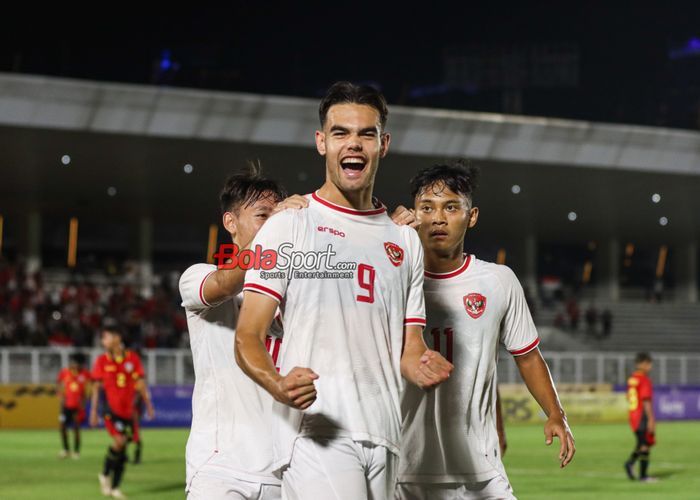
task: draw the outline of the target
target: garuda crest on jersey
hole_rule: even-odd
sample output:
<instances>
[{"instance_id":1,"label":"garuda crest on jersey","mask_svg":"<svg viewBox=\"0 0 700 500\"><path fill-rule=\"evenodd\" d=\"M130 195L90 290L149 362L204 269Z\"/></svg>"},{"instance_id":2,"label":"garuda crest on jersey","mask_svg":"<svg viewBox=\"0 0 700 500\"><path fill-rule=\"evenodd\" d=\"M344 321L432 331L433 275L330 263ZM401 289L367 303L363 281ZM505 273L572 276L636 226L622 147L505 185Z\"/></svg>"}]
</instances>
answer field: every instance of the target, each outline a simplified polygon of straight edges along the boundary
<instances>
[{"instance_id":1,"label":"garuda crest on jersey","mask_svg":"<svg viewBox=\"0 0 700 500\"><path fill-rule=\"evenodd\" d=\"M477 293L471 293L464 296L463 301L466 311L471 318L477 319L484 313L486 305L486 297L481 294Z\"/></svg>"},{"instance_id":2,"label":"garuda crest on jersey","mask_svg":"<svg viewBox=\"0 0 700 500\"><path fill-rule=\"evenodd\" d=\"M384 245L385 250L392 264L397 267L400 266L403 261L404 257L404 251L399 246L394 243L390 242L385 242Z\"/></svg>"}]
</instances>

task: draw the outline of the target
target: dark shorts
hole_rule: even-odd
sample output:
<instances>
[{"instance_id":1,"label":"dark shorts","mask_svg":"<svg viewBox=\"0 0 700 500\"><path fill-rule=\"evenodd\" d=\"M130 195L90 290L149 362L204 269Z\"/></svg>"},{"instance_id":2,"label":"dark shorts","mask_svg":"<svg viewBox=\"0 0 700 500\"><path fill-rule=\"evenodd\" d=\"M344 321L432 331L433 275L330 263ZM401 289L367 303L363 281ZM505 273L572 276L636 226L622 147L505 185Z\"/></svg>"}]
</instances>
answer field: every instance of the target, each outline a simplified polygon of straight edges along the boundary
<instances>
[{"instance_id":1,"label":"dark shorts","mask_svg":"<svg viewBox=\"0 0 700 500\"><path fill-rule=\"evenodd\" d=\"M138 443L139 437L139 427L135 423L133 418L127 419L118 416L108 411L107 411L104 416L105 427L110 435L114 437L119 436L124 436L128 439Z\"/></svg>"},{"instance_id":2,"label":"dark shorts","mask_svg":"<svg viewBox=\"0 0 700 500\"><path fill-rule=\"evenodd\" d=\"M637 440L637 446L638 448L642 446L650 446L651 444L648 440L648 434L646 430L641 431L637 430L635 433Z\"/></svg>"},{"instance_id":3,"label":"dark shorts","mask_svg":"<svg viewBox=\"0 0 700 500\"><path fill-rule=\"evenodd\" d=\"M59 420L62 425L67 426L79 426L82 422L84 418L84 410L79 408L70 408L62 407L61 412L59 416Z\"/></svg>"},{"instance_id":4,"label":"dark shorts","mask_svg":"<svg viewBox=\"0 0 700 500\"><path fill-rule=\"evenodd\" d=\"M642 446L654 446L655 442L654 436L648 432L647 421L646 415L643 415L641 419L639 427L635 431L635 435L637 439L637 448L640 448Z\"/></svg>"}]
</instances>

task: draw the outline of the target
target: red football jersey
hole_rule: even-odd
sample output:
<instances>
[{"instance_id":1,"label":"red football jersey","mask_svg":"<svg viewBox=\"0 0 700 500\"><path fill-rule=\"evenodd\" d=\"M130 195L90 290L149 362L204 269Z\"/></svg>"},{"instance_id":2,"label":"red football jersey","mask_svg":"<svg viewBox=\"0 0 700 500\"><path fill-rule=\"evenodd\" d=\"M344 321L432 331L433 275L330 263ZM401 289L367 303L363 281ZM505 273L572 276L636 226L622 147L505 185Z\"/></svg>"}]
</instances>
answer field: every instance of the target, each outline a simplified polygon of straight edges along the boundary
<instances>
[{"instance_id":1,"label":"red football jersey","mask_svg":"<svg viewBox=\"0 0 700 500\"><path fill-rule=\"evenodd\" d=\"M632 430L637 431L640 425L644 411L642 402L646 400L651 400L653 395L653 389L651 379L641 372L634 372L629 378L627 383L628 387L627 392L627 397L629 405L629 420Z\"/></svg>"},{"instance_id":2,"label":"red football jersey","mask_svg":"<svg viewBox=\"0 0 700 500\"><path fill-rule=\"evenodd\" d=\"M116 416L126 419L132 418L134 407L134 402L136 390L136 383L139 379L144 377L144 370L139 356L134 352L126 350L123 356L114 358L108 353L99 356L95 362L92 372L92 378L102 382L109 408Z\"/></svg>"},{"instance_id":3,"label":"red football jersey","mask_svg":"<svg viewBox=\"0 0 700 500\"><path fill-rule=\"evenodd\" d=\"M64 391L64 397L63 406L68 409L81 409L83 401L85 397L85 388L87 383L90 379L90 373L84 368L76 373L74 373L68 368L62 368L57 377L57 383L62 384Z\"/></svg>"}]
</instances>

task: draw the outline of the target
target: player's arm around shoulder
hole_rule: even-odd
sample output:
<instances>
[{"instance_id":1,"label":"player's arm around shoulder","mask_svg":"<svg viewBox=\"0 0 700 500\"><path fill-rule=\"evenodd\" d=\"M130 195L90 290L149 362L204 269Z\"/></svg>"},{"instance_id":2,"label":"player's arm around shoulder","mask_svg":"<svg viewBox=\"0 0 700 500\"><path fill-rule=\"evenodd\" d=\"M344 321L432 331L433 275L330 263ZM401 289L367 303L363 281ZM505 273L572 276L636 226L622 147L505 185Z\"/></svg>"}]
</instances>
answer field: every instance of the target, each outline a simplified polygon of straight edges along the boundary
<instances>
[{"instance_id":1,"label":"player's arm around shoulder","mask_svg":"<svg viewBox=\"0 0 700 500\"><path fill-rule=\"evenodd\" d=\"M402 205L398 205L390 215L391 218L394 223L401 226L405 225L415 229L418 229L419 223L415 215L415 211L406 207Z\"/></svg>"},{"instance_id":2,"label":"player's arm around shoulder","mask_svg":"<svg viewBox=\"0 0 700 500\"><path fill-rule=\"evenodd\" d=\"M196 264L187 269L180 279L180 289L183 300L183 306L192 310L204 309L218 305L238 295L243 289L246 271L239 265L227 265L226 258L234 256L234 253L225 253L220 248L216 255L219 265L203 264ZM272 231L276 227L283 227L287 226L297 210L308 207L308 199L299 195L293 195L277 204L269 219L263 227L270 226ZM241 247L235 249L237 255L243 250L254 247L254 240L241 243Z\"/></svg>"},{"instance_id":3,"label":"player's arm around shoulder","mask_svg":"<svg viewBox=\"0 0 700 500\"><path fill-rule=\"evenodd\" d=\"M198 311L210 308L215 304L211 296L208 301L204 294L206 285L212 275L218 270L214 264L200 263L192 265L186 269L179 279L179 289L182 300L182 306L187 310L194 311Z\"/></svg>"}]
</instances>

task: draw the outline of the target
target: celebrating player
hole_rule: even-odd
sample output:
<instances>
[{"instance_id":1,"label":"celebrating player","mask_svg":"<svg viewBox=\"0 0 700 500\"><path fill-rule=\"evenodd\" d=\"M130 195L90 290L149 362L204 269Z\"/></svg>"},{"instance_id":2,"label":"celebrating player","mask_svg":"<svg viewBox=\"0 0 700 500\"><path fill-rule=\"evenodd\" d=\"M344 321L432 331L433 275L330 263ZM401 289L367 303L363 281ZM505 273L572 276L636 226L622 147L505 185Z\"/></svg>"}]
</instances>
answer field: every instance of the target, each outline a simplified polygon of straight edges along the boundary
<instances>
[{"instance_id":1,"label":"celebrating player","mask_svg":"<svg viewBox=\"0 0 700 500\"><path fill-rule=\"evenodd\" d=\"M625 465L626 473L630 479L635 480L633 467L638 458L640 462L639 469L640 473L639 480L651 483L657 479L648 476L648 472L650 448L655 444L655 419L652 400L653 396L653 386L649 374L653 365L651 356L647 353L638 353L635 360L636 370L627 381L627 397L629 405L629 422L637 442L634 450Z\"/></svg>"},{"instance_id":2,"label":"celebrating player","mask_svg":"<svg viewBox=\"0 0 700 500\"><path fill-rule=\"evenodd\" d=\"M273 400L269 395L242 373L233 356L233 346L239 306L236 296L241 292L245 273L241 265L218 269L216 265L200 263L189 267L180 279L179 287L186 312L195 373L195 387L193 395L193 418L186 451L186 487L189 499L280 499L280 480L272 475L272 443L269 429L263 424L270 416ZM285 208L300 208L308 205L305 199L295 195L281 202L285 195L283 188L276 182L262 176L259 166L251 163L248 170L228 177L220 196L224 226L237 248L237 257L248 247L252 239L271 214ZM267 344L275 360L281 344L281 329L278 321L267 335Z\"/></svg>"},{"instance_id":3,"label":"celebrating player","mask_svg":"<svg viewBox=\"0 0 700 500\"><path fill-rule=\"evenodd\" d=\"M103 472L98 475L102 493L113 498L126 498L119 488L124 472L126 460L126 447L130 433L138 432L133 428L134 404L135 393L139 392L144 401L149 418L153 418L154 412L144 379L144 370L139 356L134 351L126 350L122 342L122 331L120 325L108 320L103 327L101 341L106 352L96 359L91 374L93 381L90 421L92 427L97 425L97 409L100 388L104 388L105 397L104 420L105 426L112 439L112 443L109 447L104 462ZM134 436L134 440L138 441L138 436Z\"/></svg>"},{"instance_id":4,"label":"celebrating player","mask_svg":"<svg viewBox=\"0 0 700 500\"><path fill-rule=\"evenodd\" d=\"M452 366L439 354L426 348L421 332L425 323L423 293L423 257L419 239L412 228L395 225L372 194L380 159L387 154L391 137L385 130L387 109L384 97L372 88L343 82L334 84L320 103L319 114L322 129L316 132L316 149L325 158L326 182L310 196L307 210L282 212L270 218L251 244L277 259L273 270L250 269L247 273L235 345L236 359L245 372L277 399L275 434L276 467L283 470L283 497L290 499L385 499L393 495L400 435L400 397L403 387L402 376L422 388L433 387L448 378ZM265 335L279 304L284 310L285 336L281 356L281 375L265 347Z\"/></svg>"},{"instance_id":5,"label":"celebrating player","mask_svg":"<svg viewBox=\"0 0 700 500\"><path fill-rule=\"evenodd\" d=\"M62 368L57 377L58 393L61 404L61 412L59 416L61 437L63 448L59 455L61 459L70 456L75 459L79 458L80 448L80 426L84 419L85 405L87 398L87 389L90 379L89 371L84 368L85 362L85 356L79 352L71 355L68 367ZM74 448L72 454L69 452L68 433L68 428L72 428L74 435Z\"/></svg>"},{"instance_id":6,"label":"celebrating player","mask_svg":"<svg viewBox=\"0 0 700 500\"><path fill-rule=\"evenodd\" d=\"M499 433L497 429L497 404L496 370L499 342L513 355L526 385L548 417L544 427L546 444L551 444L555 435L560 439L559 459L563 468L572 460L575 451L574 441L546 364L538 350L539 339L518 280L509 268L480 260L463 252L465 235L477 222L479 211L472 203L477 171L460 161L452 165L437 165L421 170L411 183L419 235L425 254L425 292L427 324L424 334L426 343L443 353L455 366L449 380L429 393L409 386L403 395L402 408L404 417L397 497L401 499L494 498L514 498L501 458L505 445L505 435L499 447Z\"/></svg>"}]
</instances>

